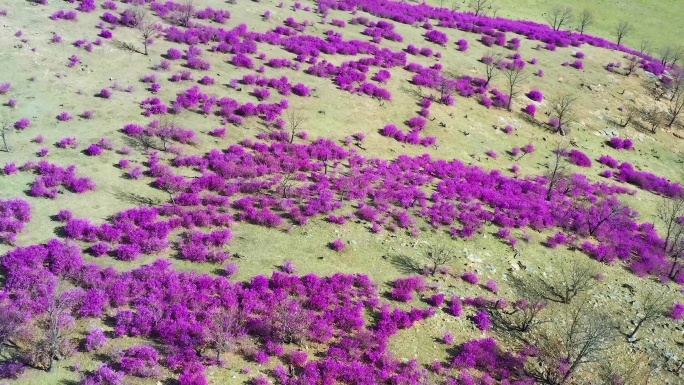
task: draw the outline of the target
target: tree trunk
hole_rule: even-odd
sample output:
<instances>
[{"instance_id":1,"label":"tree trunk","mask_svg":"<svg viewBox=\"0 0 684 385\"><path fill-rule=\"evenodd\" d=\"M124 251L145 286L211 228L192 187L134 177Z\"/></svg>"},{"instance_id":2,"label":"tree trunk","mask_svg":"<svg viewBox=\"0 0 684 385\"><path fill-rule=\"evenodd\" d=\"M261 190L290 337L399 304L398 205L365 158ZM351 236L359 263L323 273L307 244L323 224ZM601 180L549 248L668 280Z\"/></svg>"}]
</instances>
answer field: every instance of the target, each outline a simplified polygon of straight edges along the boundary
<instances>
[{"instance_id":1,"label":"tree trunk","mask_svg":"<svg viewBox=\"0 0 684 385\"><path fill-rule=\"evenodd\" d=\"M4 147L6 152L10 152L9 146L8 146L6 138L6 131L3 129L4 130L0 131L0 136L2 139Z\"/></svg>"},{"instance_id":2,"label":"tree trunk","mask_svg":"<svg viewBox=\"0 0 684 385\"><path fill-rule=\"evenodd\" d=\"M637 324L635 328L628 336L629 339L634 338L634 337L642 325L646 320L646 318L642 318Z\"/></svg>"},{"instance_id":3,"label":"tree trunk","mask_svg":"<svg viewBox=\"0 0 684 385\"><path fill-rule=\"evenodd\" d=\"M673 127L672 126L676 120L678 113L677 115L673 114L672 118L669 122L667 126L669 127Z\"/></svg>"}]
</instances>

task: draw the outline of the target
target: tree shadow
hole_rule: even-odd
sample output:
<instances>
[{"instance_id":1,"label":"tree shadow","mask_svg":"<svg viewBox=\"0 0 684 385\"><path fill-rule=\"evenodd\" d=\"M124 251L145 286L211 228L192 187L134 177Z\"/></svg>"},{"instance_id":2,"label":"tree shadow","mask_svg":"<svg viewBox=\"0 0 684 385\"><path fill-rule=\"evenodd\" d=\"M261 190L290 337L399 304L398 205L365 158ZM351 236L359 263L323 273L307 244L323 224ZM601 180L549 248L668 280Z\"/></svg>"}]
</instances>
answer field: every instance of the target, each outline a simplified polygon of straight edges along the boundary
<instances>
[{"instance_id":1,"label":"tree shadow","mask_svg":"<svg viewBox=\"0 0 684 385\"><path fill-rule=\"evenodd\" d=\"M153 198L147 197L134 193L117 189L111 193L116 198L127 203L139 205L153 206L157 206L165 202L157 198Z\"/></svg>"},{"instance_id":2,"label":"tree shadow","mask_svg":"<svg viewBox=\"0 0 684 385\"><path fill-rule=\"evenodd\" d=\"M406 274L416 274L420 273L422 269L420 265L414 260L411 257L401 254L397 255L394 255L389 258L393 266L395 266L401 273Z\"/></svg>"},{"instance_id":3,"label":"tree shadow","mask_svg":"<svg viewBox=\"0 0 684 385\"><path fill-rule=\"evenodd\" d=\"M110 44L114 47L118 49L130 52L135 53L143 54L143 52L139 51L135 46L129 43L121 41L115 39L111 39L113 40L110 40Z\"/></svg>"}]
</instances>

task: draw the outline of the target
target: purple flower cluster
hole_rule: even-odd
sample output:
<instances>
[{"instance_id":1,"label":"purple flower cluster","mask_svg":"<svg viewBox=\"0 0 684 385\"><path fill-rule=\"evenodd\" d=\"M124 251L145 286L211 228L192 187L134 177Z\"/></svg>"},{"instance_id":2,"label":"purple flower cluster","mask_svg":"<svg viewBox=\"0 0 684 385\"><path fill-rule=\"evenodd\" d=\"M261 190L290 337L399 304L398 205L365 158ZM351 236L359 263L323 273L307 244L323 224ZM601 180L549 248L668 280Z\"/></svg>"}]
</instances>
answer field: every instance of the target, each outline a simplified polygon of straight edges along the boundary
<instances>
[{"instance_id":1,"label":"purple flower cluster","mask_svg":"<svg viewBox=\"0 0 684 385\"><path fill-rule=\"evenodd\" d=\"M25 224L31 220L31 207L28 202L20 199L16 199L4 200L0 199L0 243L6 243L11 245L15 244L17 235L24 229ZM7 171L8 168L6 164L5 171L8 175Z\"/></svg>"}]
</instances>

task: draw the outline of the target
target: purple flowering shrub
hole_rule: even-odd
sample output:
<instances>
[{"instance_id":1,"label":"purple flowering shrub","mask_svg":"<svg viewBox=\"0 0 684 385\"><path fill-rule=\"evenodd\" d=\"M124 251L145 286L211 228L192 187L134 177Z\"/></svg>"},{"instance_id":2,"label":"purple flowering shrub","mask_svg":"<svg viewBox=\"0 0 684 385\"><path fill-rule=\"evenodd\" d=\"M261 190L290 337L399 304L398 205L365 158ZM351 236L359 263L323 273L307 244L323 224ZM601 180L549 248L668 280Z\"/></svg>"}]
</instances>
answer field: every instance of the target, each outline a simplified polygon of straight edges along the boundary
<instances>
[{"instance_id":1,"label":"purple flowering shrub","mask_svg":"<svg viewBox=\"0 0 684 385\"><path fill-rule=\"evenodd\" d=\"M16 199L4 200L0 199L0 243L6 243L11 245L16 242L16 237L24 228L25 224L31 220L31 207L29 203L20 199ZM6 174L10 175L6 172L8 168L6 164L5 169Z\"/></svg>"},{"instance_id":2,"label":"purple flowering shrub","mask_svg":"<svg viewBox=\"0 0 684 385\"><path fill-rule=\"evenodd\" d=\"M29 195L36 197L56 198L61 189L64 188L69 191L80 194L95 189L96 186L92 180L86 177L76 177L76 167L73 165L63 168L55 164L48 163L47 161L42 160L31 169L35 174L39 175L31 185L29 191Z\"/></svg>"},{"instance_id":3,"label":"purple flowering shrub","mask_svg":"<svg viewBox=\"0 0 684 385\"><path fill-rule=\"evenodd\" d=\"M634 149L633 142L632 140L628 138L612 137L607 143L609 146L617 150L621 150L623 149L628 150L632 150Z\"/></svg>"},{"instance_id":4,"label":"purple flowering shrub","mask_svg":"<svg viewBox=\"0 0 684 385\"><path fill-rule=\"evenodd\" d=\"M576 149L572 149L567 155L567 160L571 163L581 167L591 167L592 161L587 155L580 151Z\"/></svg>"}]
</instances>

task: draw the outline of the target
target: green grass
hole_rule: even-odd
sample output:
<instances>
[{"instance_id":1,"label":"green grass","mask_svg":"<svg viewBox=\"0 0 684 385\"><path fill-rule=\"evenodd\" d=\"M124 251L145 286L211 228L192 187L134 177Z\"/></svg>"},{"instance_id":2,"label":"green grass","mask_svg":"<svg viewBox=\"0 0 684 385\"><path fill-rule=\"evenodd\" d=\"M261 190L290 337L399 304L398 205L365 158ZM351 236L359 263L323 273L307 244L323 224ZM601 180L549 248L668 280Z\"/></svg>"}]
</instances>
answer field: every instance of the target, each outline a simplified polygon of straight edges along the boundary
<instances>
[{"instance_id":1,"label":"green grass","mask_svg":"<svg viewBox=\"0 0 684 385\"><path fill-rule=\"evenodd\" d=\"M673 38L684 36L684 25L681 20L684 13L684 1L678 0L577 0L570 2L563 2L556 0L494 0L494 7L486 12L491 16L496 9L496 16L512 19L532 20L536 22L547 23L544 14L558 4L571 7L577 15L584 10L590 10L594 15L594 22L585 32L592 35L601 36L615 42L615 26L622 21L629 21L635 29L623 40L628 46L638 49L641 41L650 41L652 46L652 51L656 56L661 47L678 44ZM468 11L467 2L455 0L460 4L460 11ZM451 7L452 1L443 1L443 7ZM431 0L430 4L437 5L439 1ZM572 29L577 25L573 22Z\"/></svg>"}]
</instances>

